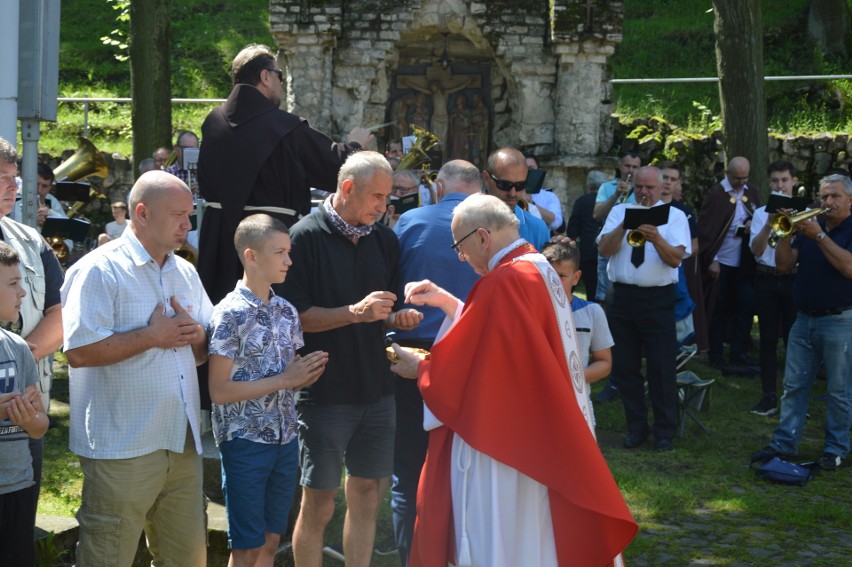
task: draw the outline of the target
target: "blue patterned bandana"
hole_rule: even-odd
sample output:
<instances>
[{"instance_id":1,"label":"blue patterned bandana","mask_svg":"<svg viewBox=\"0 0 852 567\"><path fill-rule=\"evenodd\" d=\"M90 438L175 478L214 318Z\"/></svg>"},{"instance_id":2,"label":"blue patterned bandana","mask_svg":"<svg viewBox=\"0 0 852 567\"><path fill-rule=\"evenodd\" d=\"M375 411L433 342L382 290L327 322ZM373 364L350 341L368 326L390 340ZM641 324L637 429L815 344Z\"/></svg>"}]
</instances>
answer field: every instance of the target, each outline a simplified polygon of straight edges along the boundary
<instances>
[{"instance_id":1,"label":"blue patterned bandana","mask_svg":"<svg viewBox=\"0 0 852 567\"><path fill-rule=\"evenodd\" d=\"M334 229L339 232L347 238L351 240L362 238L370 234L373 229L373 225L363 225L359 226L351 225L342 218L332 206L332 201L334 193L324 200L323 205L324 210L328 216Z\"/></svg>"}]
</instances>

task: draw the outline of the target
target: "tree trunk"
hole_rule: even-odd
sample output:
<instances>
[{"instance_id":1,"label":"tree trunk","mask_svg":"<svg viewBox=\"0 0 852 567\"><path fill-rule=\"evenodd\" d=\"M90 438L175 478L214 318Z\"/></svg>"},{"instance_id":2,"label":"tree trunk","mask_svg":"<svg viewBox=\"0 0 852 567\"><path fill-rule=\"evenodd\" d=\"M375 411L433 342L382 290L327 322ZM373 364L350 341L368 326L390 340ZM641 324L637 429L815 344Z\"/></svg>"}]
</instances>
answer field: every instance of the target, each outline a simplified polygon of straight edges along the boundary
<instances>
[{"instance_id":1,"label":"tree trunk","mask_svg":"<svg viewBox=\"0 0 852 567\"><path fill-rule=\"evenodd\" d=\"M750 185L758 187L764 203L768 195L767 171L768 161L768 138L763 80L762 20L759 0L713 0L715 14L714 31L715 35L717 68L725 145L727 161L737 156L745 156L751 163Z\"/></svg>"},{"instance_id":2,"label":"tree trunk","mask_svg":"<svg viewBox=\"0 0 852 567\"><path fill-rule=\"evenodd\" d=\"M131 0L130 5L130 25L129 44L131 79L133 147L133 162L138 176L138 165L143 159L151 157L153 151L162 146L170 147L171 129L171 78L169 57L171 0Z\"/></svg>"},{"instance_id":3,"label":"tree trunk","mask_svg":"<svg viewBox=\"0 0 852 567\"><path fill-rule=\"evenodd\" d=\"M849 38L849 8L846 0L812 0L809 11L808 20L808 34L820 47L828 58L840 58L845 59L847 55L847 42Z\"/></svg>"}]
</instances>

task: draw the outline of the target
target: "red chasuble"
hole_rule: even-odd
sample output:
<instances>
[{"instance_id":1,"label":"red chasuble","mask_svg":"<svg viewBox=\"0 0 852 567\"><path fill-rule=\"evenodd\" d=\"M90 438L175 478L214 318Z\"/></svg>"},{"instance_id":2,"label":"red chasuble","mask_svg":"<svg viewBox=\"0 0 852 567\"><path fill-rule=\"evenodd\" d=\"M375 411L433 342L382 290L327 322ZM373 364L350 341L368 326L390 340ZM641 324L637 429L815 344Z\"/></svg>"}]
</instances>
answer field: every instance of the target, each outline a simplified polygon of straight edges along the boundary
<instances>
[{"instance_id":1,"label":"red chasuble","mask_svg":"<svg viewBox=\"0 0 852 567\"><path fill-rule=\"evenodd\" d=\"M470 293L463 312L450 331L432 349L431 360L422 362L419 368L419 386L427 406L444 425L432 431L417 498L417 516L410 566L443 566L456 561L450 478L453 434L457 434L473 448L547 486L559 566L608 566L633 538L638 529L579 408L575 395L550 295L538 269L530 262L512 260L534 250L525 245L509 253L493 271L479 280ZM514 534L494 534L498 537L511 538Z\"/></svg>"}]
</instances>

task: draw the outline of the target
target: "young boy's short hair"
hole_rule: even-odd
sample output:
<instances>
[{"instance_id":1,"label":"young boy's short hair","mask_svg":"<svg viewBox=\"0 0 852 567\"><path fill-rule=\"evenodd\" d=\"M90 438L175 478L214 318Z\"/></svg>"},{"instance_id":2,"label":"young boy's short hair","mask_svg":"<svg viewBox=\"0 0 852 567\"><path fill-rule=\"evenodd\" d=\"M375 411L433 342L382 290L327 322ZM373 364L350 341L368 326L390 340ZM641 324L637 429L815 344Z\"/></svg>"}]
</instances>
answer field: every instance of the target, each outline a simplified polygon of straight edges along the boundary
<instances>
[{"instance_id":1,"label":"young boy's short hair","mask_svg":"<svg viewBox=\"0 0 852 567\"><path fill-rule=\"evenodd\" d=\"M580 268L580 252L576 244L563 241L561 242L554 242L548 243L542 248L542 253L550 264L558 262L567 261L571 262L576 270Z\"/></svg>"},{"instance_id":2,"label":"young boy's short hair","mask_svg":"<svg viewBox=\"0 0 852 567\"><path fill-rule=\"evenodd\" d=\"M20 257L15 249L7 243L0 241L0 265L9 267L19 265L20 263Z\"/></svg>"},{"instance_id":3,"label":"young boy's short hair","mask_svg":"<svg viewBox=\"0 0 852 567\"><path fill-rule=\"evenodd\" d=\"M127 210L127 205L125 202L121 201L116 201L111 204L111 208L118 208L122 209Z\"/></svg>"},{"instance_id":4,"label":"young boy's short hair","mask_svg":"<svg viewBox=\"0 0 852 567\"><path fill-rule=\"evenodd\" d=\"M235 247L241 262L245 262L242 255L243 250L248 249L258 250L262 244L274 232L289 234L287 226L281 221L266 214L253 214L245 218L240 222L235 232L234 241Z\"/></svg>"}]
</instances>

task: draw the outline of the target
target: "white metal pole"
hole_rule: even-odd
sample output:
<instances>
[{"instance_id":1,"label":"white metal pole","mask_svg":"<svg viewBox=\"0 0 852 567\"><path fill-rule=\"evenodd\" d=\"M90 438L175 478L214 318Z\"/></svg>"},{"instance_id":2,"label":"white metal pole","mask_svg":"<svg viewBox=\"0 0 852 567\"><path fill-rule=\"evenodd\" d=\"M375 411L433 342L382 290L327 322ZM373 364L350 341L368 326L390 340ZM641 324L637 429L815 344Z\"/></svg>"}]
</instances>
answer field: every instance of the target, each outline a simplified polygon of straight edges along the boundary
<instances>
[{"instance_id":1,"label":"white metal pole","mask_svg":"<svg viewBox=\"0 0 852 567\"><path fill-rule=\"evenodd\" d=\"M18 76L19 26L19 0L0 0L0 51L3 55L0 59L0 112L0 135L15 146L17 137L17 110Z\"/></svg>"}]
</instances>

